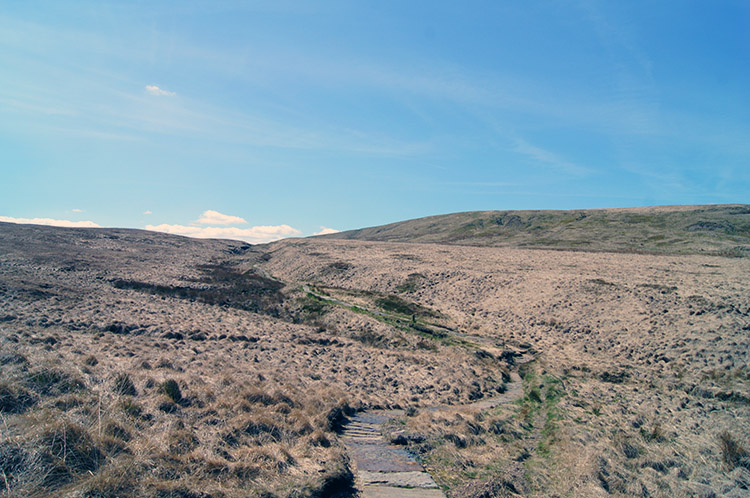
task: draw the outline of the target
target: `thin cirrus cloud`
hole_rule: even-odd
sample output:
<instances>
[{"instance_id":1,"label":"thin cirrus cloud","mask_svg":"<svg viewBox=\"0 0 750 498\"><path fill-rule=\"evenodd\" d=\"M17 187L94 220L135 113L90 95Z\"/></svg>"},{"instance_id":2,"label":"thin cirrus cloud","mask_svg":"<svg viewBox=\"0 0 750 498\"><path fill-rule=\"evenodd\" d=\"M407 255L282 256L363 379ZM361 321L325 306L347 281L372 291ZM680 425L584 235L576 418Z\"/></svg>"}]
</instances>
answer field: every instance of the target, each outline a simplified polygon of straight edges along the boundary
<instances>
[{"instance_id":1,"label":"thin cirrus cloud","mask_svg":"<svg viewBox=\"0 0 750 498\"><path fill-rule=\"evenodd\" d=\"M177 92L169 91L165 90L156 85L145 85L145 89L148 94L155 96L175 96Z\"/></svg>"},{"instance_id":2,"label":"thin cirrus cloud","mask_svg":"<svg viewBox=\"0 0 750 498\"><path fill-rule=\"evenodd\" d=\"M17 218L4 216L0 216L0 221L5 222L21 224L31 224L64 227L70 227L99 228L101 226L91 221L80 221L62 220L47 218Z\"/></svg>"},{"instance_id":3,"label":"thin cirrus cloud","mask_svg":"<svg viewBox=\"0 0 750 498\"><path fill-rule=\"evenodd\" d=\"M228 215L212 210L206 210L196 222L200 224L213 225L224 225L247 224L246 220L237 216Z\"/></svg>"},{"instance_id":4,"label":"thin cirrus cloud","mask_svg":"<svg viewBox=\"0 0 750 498\"><path fill-rule=\"evenodd\" d=\"M160 224L162 225L147 225L144 229L178 235L199 238L207 238L230 239L241 240L253 244L258 244L271 242L288 237L299 236L302 232L288 225L268 226L256 226L248 228L228 227L202 227L178 225Z\"/></svg>"},{"instance_id":5,"label":"thin cirrus cloud","mask_svg":"<svg viewBox=\"0 0 750 498\"><path fill-rule=\"evenodd\" d=\"M537 162L570 175L577 176L585 176L591 172L588 168L569 162L550 151L532 144L520 138L516 138L513 150L517 153L521 154L530 158Z\"/></svg>"}]
</instances>

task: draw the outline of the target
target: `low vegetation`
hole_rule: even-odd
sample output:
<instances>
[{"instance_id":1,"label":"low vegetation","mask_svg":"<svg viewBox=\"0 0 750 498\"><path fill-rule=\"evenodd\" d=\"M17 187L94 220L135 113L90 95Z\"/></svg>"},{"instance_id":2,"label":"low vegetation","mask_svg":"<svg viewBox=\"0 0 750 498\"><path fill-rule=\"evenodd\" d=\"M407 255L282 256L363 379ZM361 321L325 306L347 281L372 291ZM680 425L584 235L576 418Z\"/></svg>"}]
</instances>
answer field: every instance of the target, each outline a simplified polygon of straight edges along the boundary
<instances>
[{"instance_id":1,"label":"low vegetation","mask_svg":"<svg viewBox=\"0 0 750 498\"><path fill-rule=\"evenodd\" d=\"M324 236L326 238L397 242L413 242L487 246L531 247L570 250L613 251L647 253L710 253L726 256L745 257L750 255L750 207L746 205L712 206L668 206L644 208L561 211L489 211L460 213L428 217L375 227L342 232Z\"/></svg>"},{"instance_id":2,"label":"low vegetation","mask_svg":"<svg viewBox=\"0 0 750 498\"><path fill-rule=\"evenodd\" d=\"M750 338L749 259L719 257L714 249L742 243L744 211L737 206L680 215L624 211L617 222L634 230L664 224L664 237L646 241L666 251L713 252L711 256L573 252L326 240L283 241L261 248L232 242L193 240L135 231L12 227L0 233L0 490L7 497L288 498L351 495L353 470L338 432L356 410L401 409L404 415L387 428L390 440L416 453L449 496L744 496L749 481ZM506 233L547 226L568 235L597 217L504 213L501 220ZM498 228L472 217L467 233ZM678 228L693 242L683 246L672 232ZM486 400L512 395L497 407ZM716 234L717 246L708 245L707 233Z\"/></svg>"},{"instance_id":3,"label":"low vegetation","mask_svg":"<svg viewBox=\"0 0 750 498\"><path fill-rule=\"evenodd\" d=\"M252 380L236 374L216 384L205 384L205 379L187 373L153 382L166 373L141 368L118 374L110 384L100 382L105 368L65 366L36 354L33 360L20 354L13 365L4 369L0 462L4 483L4 497L77 496L91 498L187 496L194 497L299 496L324 496L349 489L353 483L350 468L334 433L342 415L351 409L343 393L331 393L323 398L256 378ZM281 482L278 477L281 473L289 476Z\"/></svg>"},{"instance_id":4,"label":"low vegetation","mask_svg":"<svg viewBox=\"0 0 750 498\"><path fill-rule=\"evenodd\" d=\"M737 438L728 431L723 431L718 435L721 451L722 458L725 464L730 471L738 467L743 467L750 471L750 453Z\"/></svg>"},{"instance_id":5,"label":"low vegetation","mask_svg":"<svg viewBox=\"0 0 750 498\"><path fill-rule=\"evenodd\" d=\"M262 314L279 315L279 307L283 301L283 295L281 291L283 284L252 272L242 273L226 265L200 265L199 269L205 274L191 286L180 286L157 284L133 280L119 279L113 279L112 284L115 288L135 290L156 295L191 300L196 300L210 305L227 306Z\"/></svg>"}]
</instances>

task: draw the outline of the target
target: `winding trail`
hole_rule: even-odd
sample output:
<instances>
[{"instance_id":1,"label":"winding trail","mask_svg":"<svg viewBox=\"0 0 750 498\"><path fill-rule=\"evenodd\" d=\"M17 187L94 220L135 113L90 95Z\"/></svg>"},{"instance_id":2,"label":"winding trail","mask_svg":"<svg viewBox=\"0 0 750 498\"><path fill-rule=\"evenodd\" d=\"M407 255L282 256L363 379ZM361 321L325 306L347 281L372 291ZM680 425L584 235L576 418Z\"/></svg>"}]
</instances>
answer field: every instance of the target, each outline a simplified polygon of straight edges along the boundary
<instances>
[{"instance_id":1,"label":"winding trail","mask_svg":"<svg viewBox=\"0 0 750 498\"><path fill-rule=\"evenodd\" d=\"M357 487L362 498L446 498L430 475L411 453L403 447L392 444L383 437L382 430L384 424L405 414L402 410L374 410L357 413L343 428L342 439L354 463ZM497 396L463 405L437 405L426 409L430 411L469 409L490 409L503 404L511 403L520 397L523 393L521 377L513 371L505 392Z\"/></svg>"},{"instance_id":2,"label":"winding trail","mask_svg":"<svg viewBox=\"0 0 750 498\"><path fill-rule=\"evenodd\" d=\"M341 437L354 464L355 484L361 498L446 498L445 494L427 471L405 447L390 443L383 437L383 424L404 415L404 410L371 410L358 413L344 425ZM482 399L463 405L436 405L424 409L433 412L446 410L491 409L500 405L513 402L523 395L522 381L518 373L513 370L505 392L493 397ZM307 284L301 284L302 291L326 302L363 311L375 316L403 321L404 317L359 305L352 304L333 297L320 294ZM498 351L497 346L491 338L463 333L445 326L432 323L429 325L466 341L480 344L494 353ZM272 278L265 270L256 267L263 277ZM513 353L516 358L524 357L527 351ZM531 360L527 359L513 362L517 365Z\"/></svg>"},{"instance_id":3,"label":"winding trail","mask_svg":"<svg viewBox=\"0 0 750 498\"><path fill-rule=\"evenodd\" d=\"M354 464L356 484L361 498L442 498L446 497L432 477L410 452L403 447L392 444L383 437L382 430L384 424L405 414L402 410L373 410L357 413L343 428L342 439ZM432 412L446 410L481 409L490 409L503 404L510 403L521 397L523 393L522 383L519 374L513 371L505 393L463 405L436 405L425 409ZM302 291L329 303L352 308L385 318L403 320L405 317L346 302L336 298L318 293L307 284L302 284ZM433 323L429 324L465 341L480 344L496 355L499 351L491 338L462 333L454 329ZM513 352L514 357L525 356L520 352Z\"/></svg>"}]
</instances>

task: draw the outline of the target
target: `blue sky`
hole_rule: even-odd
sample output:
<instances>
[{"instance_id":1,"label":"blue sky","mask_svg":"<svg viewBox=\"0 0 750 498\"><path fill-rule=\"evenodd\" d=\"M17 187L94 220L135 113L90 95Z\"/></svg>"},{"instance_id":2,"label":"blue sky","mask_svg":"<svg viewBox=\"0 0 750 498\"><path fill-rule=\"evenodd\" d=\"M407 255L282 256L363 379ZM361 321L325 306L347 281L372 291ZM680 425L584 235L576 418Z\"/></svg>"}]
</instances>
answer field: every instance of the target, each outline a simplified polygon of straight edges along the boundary
<instances>
[{"instance_id":1,"label":"blue sky","mask_svg":"<svg viewBox=\"0 0 750 498\"><path fill-rule=\"evenodd\" d=\"M0 220L152 228L193 235L235 237L254 242L290 235L309 235L327 228L345 230L435 214L474 210L599 208L665 204L748 203L750 188L750 3L746 1L472 1L460 2L244 1L8 1L0 3Z\"/></svg>"}]
</instances>

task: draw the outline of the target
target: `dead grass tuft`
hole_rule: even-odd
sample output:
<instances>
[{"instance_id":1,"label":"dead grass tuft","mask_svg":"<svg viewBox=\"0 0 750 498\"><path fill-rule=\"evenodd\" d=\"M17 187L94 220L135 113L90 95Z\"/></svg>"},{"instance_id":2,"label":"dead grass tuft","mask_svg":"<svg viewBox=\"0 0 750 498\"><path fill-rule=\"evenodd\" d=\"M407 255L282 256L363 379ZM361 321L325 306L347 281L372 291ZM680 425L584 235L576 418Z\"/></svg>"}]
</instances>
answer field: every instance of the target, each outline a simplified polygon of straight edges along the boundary
<instances>
[{"instance_id":1,"label":"dead grass tuft","mask_svg":"<svg viewBox=\"0 0 750 498\"><path fill-rule=\"evenodd\" d=\"M724 463L730 471L740 466L750 470L750 454L746 448L728 431L722 431L718 436L722 459Z\"/></svg>"},{"instance_id":2,"label":"dead grass tuft","mask_svg":"<svg viewBox=\"0 0 750 498\"><path fill-rule=\"evenodd\" d=\"M105 456L84 427L74 423L58 419L56 420L47 420L41 433L34 444L40 455L40 460L44 475L43 485L50 488L54 488L71 481L75 478L95 471L105 462Z\"/></svg>"},{"instance_id":3,"label":"dead grass tuft","mask_svg":"<svg viewBox=\"0 0 750 498\"><path fill-rule=\"evenodd\" d=\"M172 430L167 434L166 439L167 446L170 453L180 455L188 453L197 447L200 442L192 430L182 427L184 428L176 428Z\"/></svg>"},{"instance_id":4,"label":"dead grass tuft","mask_svg":"<svg viewBox=\"0 0 750 498\"><path fill-rule=\"evenodd\" d=\"M169 379L160 384L160 391L164 394L175 403L181 402L183 398L180 387L177 382L173 379Z\"/></svg>"},{"instance_id":5,"label":"dead grass tuft","mask_svg":"<svg viewBox=\"0 0 750 498\"><path fill-rule=\"evenodd\" d=\"M83 361L84 365L91 366L91 367L95 366L99 363L97 358L93 355L90 355L83 359Z\"/></svg>"},{"instance_id":6,"label":"dead grass tuft","mask_svg":"<svg viewBox=\"0 0 750 498\"><path fill-rule=\"evenodd\" d=\"M137 392L134 384L129 374L125 373L119 373L115 378L113 382L113 390L115 394L120 395L136 396Z\"/></svg>"},{"instance_id":7,"label":"dead grass tuft","mask_svg":"<svg viewBox=\"0 0 750 498\"><path fill-rule=\"evenodd\" d=\"M23 386L16 383L0 382L0 413L16 414L25 412L29 408L37 402L37 397L31 392Z\"/></svg>"},{"instance_id":8,"label":"dead grass tuft","mask_svg":"<svg viewBox=\"0 0 750 498\"><path fill-rule=\"evenodd\" d=\"M654 422L649 430L644 426L640 428L641 434L645 441L650 442L662 443L666 441L667 437L665 432L659 422Z\"/></svg>"},{"instance_id":9,"label":"dead grass tuft","mask_svg":"<svg viewBox=\"0 0 750 498\"><path fill-rule=\"evenodd\" d=\"M78 390L83 389L84 385L83 381L70 373L56 368L40 367L28 373L27 382L34 391L41 395L47 396L63 394Z\"/></svg>"}]
</instances>

